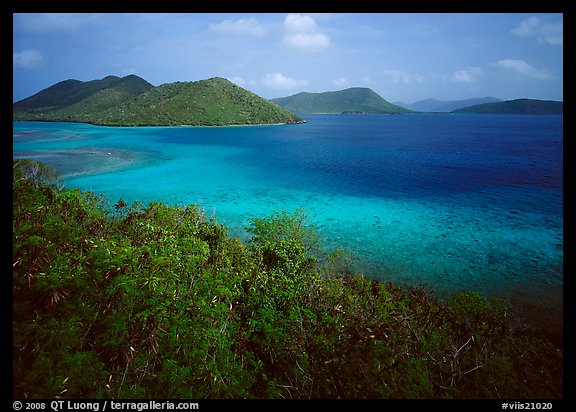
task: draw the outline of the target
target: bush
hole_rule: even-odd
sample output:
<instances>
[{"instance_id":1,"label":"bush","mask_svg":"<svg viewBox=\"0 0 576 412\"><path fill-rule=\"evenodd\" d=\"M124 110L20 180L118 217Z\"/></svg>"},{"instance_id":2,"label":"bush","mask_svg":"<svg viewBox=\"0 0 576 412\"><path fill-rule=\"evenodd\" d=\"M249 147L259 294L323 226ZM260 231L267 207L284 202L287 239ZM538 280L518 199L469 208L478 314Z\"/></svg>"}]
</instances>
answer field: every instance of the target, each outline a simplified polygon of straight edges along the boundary
<instances>
[{"instance_id":1,"label":"bush","mask_svg":"<svg viewBox=\"0 0 576 412\"><path fill-rule=\"evenodd\" d=\"M252 219L248 230L252 237L248 245L230 237L227 229L194 205L183 208L157 203L144 206L119 202L111 209L103 198L76 190L64 190L44 166L18 160L14 164L13 207L13 395L17 398L104 398L446 398L562 398L562 352L531 329L510 327L510 315L501 305L473 292L458 293L444 306L421 289L408 289L347 273L348 257L340 251L330 255L322 249L319 237L303 211L275 213L270 217Z\"/></svg>"}]
</instances>

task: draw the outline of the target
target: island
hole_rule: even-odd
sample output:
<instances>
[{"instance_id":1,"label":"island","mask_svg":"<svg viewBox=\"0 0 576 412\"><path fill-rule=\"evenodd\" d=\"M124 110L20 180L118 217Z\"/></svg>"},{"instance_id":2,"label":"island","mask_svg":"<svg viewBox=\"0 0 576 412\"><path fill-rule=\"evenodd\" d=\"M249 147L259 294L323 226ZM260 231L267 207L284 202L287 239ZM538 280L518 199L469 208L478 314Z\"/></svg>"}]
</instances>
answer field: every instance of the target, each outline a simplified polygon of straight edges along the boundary
<instances>
[{"instance_id":1,"label":"island","mask_svg":"<svg viewBox=\"0 0 576 412\"><path fill-rule=\"evenodd\" d=\"M524 98L499 102L486 103L462 108L452 111L452 113L465 113L488 114L529 114L556 115L563 114L563 102L559 101L555 101L531 99Z\"/></svg>"},{"instance_id":2,"label":"island","mask_svg":"<svg viewBox=\"0 0 576 412\"><path fill-rule=\"evenodd\" d=\"M400 114L413 112L411 110L395 105L386 100L369 88L355 87L342 90L316 93L302 92L294 95L281 98L271 99L271 102L275 103L294 113L348 114L352 113L373 114Z\"/></svg>"},{"instance_id":3,"label":"island","mask_svg":"<svg viewBox=\"0 0 576 412\"><path fill-rule=\"evenodd\" d=\"M209 126L293 124L303 123L304 120L287 110L223 78L218 77L192 82L177 82L165 84L155 87L138 76L132 75L124 77L108 76L102 79L85 82L74 80L67 80L54 85L30 97L13 104L13 121L53 121L82 122L96 125L113 126Z\"/></svg>"}]
</instances>

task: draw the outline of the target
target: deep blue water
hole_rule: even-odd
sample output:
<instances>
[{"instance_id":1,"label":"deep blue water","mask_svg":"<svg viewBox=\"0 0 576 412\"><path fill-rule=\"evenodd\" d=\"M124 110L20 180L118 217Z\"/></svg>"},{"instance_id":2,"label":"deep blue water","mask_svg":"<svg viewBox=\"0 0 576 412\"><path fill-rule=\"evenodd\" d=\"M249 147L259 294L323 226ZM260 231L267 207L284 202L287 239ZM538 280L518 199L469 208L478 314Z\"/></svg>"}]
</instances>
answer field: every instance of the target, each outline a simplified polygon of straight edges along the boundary
<instances>
[{"instance_id":1,"label":"deep blue water","mask_svg":"<svg viewBox=\"0 0 576 412\"><path fill-rule=\"evenodd\" d=\"M51 164L64 176L66 185L105 194L112 205L121 198L129 202L162 201L177 204L198 203L230 228L232 233L244 238L248 218L267 215L275 211L305 208L320 231L328 248L342 247L355 253L357 260L353 269L377 278L410 286L422 285L441 299L462 288L507 298L527 317L536 317L550 324L561 324L563 271L563 117L518 115L421 115L305 115L307 124L289 126L112 128L70 123L14 122L13 157L30 157Z\"/></svg>"}]
</instances>

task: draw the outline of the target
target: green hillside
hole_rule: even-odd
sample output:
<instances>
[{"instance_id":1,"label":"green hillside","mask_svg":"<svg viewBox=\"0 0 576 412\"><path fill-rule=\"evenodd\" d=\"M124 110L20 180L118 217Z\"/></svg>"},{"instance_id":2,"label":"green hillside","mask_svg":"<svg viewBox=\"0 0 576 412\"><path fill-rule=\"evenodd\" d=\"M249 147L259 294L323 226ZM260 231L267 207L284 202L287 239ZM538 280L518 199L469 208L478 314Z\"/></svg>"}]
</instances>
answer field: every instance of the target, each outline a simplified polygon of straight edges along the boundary
<instances>
[{"instance_id":1,"label":"green hillside","mask_svg":"<svg viewBox=\"0 0 576 412\"><path fill-rule=\"evenodd\" d=\"M192 82L180 82L164 84L123 103L93 115L92 122L97 124L137 126L152 125L205 125L209 126L226 125L293 123L299 123L303 120L286 110L242 88L223 78L211 78L211 79Z\"/></svg>"},{"instance_id":2,"label":"green hillside","mask_svg":"<svg viewBox=\"0 0 576 412\"><path fill-rule=\"evenodd\" d=\"M64 81L44 90L33 96L15 103L13 107L13 120L72 121L114 126L163 126L186 125L222 125L296 123L303 120L288 111L222 78L215 78L194 82L179 82L166 84L156 87L136 76L132 75L122 78L110 76L103 79L86 82L71 80Z\"/></svg>"},{"instance_id":3,"label":"green hillside","mask_svg":"<svg viewBox=\"0 0 576 412\"><path fill-rule=\"evenodd\" d=\"M518 99L506 101L481 104L467 107L452 111L452 113L467 113L490 114L563 114L563 102L531 99Z\"/></svg>"},{"instance_id":4,"label":"green hillside","mask_svg":"<svg viewBox=\"0 0 576 412\"><path fill-rule=\"evenodd\" d=\"M136 75L130 75L125 77L108 76L102 79L85 82L74 80L67 80L56 84L30 97L14 103L13 110L15 120L82 120L75 117L106 109L123 101L153 88L154 86Z\"/></svg>"},{"instance_id":5,"label":"green hillside","mask_svg":"<svg viewBox=\"0 0 576 412\"><path fill-rule=\"evenodd\" d=\"M311 93L303 92L290 96L281 98L271 99L271 101L293 112L300 113L349 113L353 112L371 114L385 114L408 113L410 110L393 104L385 100L371 89L355 87L339 91L316 93Z\"/></svg>"}]
</instances>

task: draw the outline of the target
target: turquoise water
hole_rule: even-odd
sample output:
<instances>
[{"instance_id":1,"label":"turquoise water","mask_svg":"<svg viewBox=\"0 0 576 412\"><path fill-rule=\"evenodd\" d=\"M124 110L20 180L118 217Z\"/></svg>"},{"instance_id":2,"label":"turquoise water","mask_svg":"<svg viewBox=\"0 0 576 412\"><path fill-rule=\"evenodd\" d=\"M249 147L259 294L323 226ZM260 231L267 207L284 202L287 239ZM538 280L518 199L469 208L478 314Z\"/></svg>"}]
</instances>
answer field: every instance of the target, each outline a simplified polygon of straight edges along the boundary
<instances>
[{"instance_id":1,"label":"turquoise water","mask_svg":"<svg viewBox=\"0 0 576 412\"><path fill-rule=\"evenodd\" d=\"M162 201L174 204L198 204L231 228L232 234L245 238L248 218L268 215L275 211L305 208L330 248L342 247L353 252L357 258L353 269L369 276L409 286L422 286L442 299L459 290L468 289L509 299L522 315L551 327L561 327L563 271L563 116L448 115L305 115L306 124L288 126L115 128L69 123L14 122L13 143L14 157L29 157L51 164L63 175L66 185L105 194L112 205L121 198L128 202Z\"/></svg>"}]
</instances>

